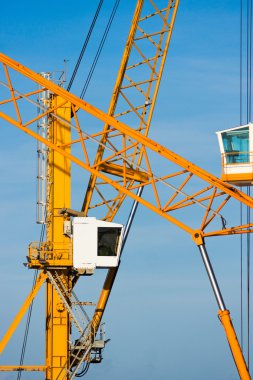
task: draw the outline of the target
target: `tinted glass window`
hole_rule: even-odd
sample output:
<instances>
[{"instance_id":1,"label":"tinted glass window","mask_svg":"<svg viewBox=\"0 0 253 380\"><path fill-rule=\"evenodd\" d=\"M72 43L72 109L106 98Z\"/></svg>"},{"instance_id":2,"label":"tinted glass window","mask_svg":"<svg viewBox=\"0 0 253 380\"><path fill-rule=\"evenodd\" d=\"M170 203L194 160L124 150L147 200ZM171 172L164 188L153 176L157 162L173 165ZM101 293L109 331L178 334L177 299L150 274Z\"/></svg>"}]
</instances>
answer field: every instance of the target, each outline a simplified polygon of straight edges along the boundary
<instances>
[{"instance_id":1,"label":"tinted glass window","mask_svg":"<svg viewBox=\"0 0 253 380\"><path fill-rule=\"evenodd\" d=\"M117 254L117 249L118 247L121 230L121 228L98 227L98 256L116 256Z\"/></svg>"},{"instance_id":2,"label":"tinted glass window","mask_svg":"<svg viewBox=\"0 0 253 380\"><path fill-rule=\"evenodd\" d=\"M222 133L222 139L227 163L244 163L249 162L249 129L250 128L246 127L241 129L225 132Z\"/></svg>"}]
</instances>

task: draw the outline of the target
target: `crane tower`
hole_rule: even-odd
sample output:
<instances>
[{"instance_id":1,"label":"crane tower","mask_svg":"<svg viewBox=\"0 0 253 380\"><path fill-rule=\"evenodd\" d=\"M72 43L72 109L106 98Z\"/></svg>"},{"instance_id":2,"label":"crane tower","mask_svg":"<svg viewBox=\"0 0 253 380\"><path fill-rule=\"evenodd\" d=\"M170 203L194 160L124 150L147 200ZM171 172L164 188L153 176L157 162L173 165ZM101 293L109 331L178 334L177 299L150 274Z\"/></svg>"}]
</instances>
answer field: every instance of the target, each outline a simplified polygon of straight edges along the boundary
<instances>
[{"instance_id":1,"label":"crane tower","mask_svg":"<svg viewBox=\"0 0 253 380\"><path fill-rule=\"evenodd\" d=\"M23 365L1 366L0 371L43 371L47 380L72 379L80 373L80 368L84 364L96 363L101 362L101 354L106 342L103 333L98 334L102 319L118 269L127 230L121 222L114 221L122 204L129 198L134 202L128 226L131 221L138 202L187 233L196 245L203 260L219 309L218 314L226 335L240 378L244 380L250 379L250 375L206 248L206 241L209 237L252 233L252 224L226 227L221 213L231 201L253 208L253 202L251 197L195 165L148 137L150 125L178 7L179 0L161 1L159 7L154 0L138 0L108 112L104 112L3 54L0 54L3 96L0 100L0 118L39 141L39 152L47 161L47 165L39 179L46 182L46 196L38 200L44 208L39 220L46 225L46 239L29 245L27 267L39 271L34 286L0 343L2 353L42 285L46 284L45 340L46 344L45 364L30 366ZM93 315L90 319L84 306L75 293L74 288L77 282L90 277L97 268L106 268L108 273ZM72 210L71 205L71 167L73 163L91 174L81 210ZM83 124L83 117L86 113L100 122L99 127L90 133ZM27 83L25 92L18 90L15 80L17 76ZM182 213L197 209L194 222ZM144 50L148 43L153 49L151 56ZM160 159L163 172L156 173L157 163ZM36 129L38 125L43 125L46 117L47 130ZM22 109L25 102L30 111ZM152 25L145 30L148 21ZM218 227L220 220L223 228ZM47 92L47 98L41 98ZM34 116L38 107L40 111Z\"/></svg>"}]
</instances>

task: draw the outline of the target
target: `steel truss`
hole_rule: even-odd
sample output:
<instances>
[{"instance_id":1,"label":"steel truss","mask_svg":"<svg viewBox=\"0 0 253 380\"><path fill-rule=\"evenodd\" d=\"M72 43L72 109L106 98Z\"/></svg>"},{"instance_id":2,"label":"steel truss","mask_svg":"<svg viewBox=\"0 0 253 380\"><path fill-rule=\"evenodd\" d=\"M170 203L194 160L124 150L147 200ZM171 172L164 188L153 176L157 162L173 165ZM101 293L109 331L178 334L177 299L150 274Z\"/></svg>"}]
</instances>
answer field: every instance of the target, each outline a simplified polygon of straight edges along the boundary
<instances>
[{"instance_id":1,"label":"steel truss","mask_svg":"<svg viewBox=\"0 0 253 380\"><path fill-rule=\"evenodd\" d=\"M234 201L253 208L253 200L243 192L229 185L156 142L147 137L152 112L149 116L150 120L133 129L118 119L121 117L139 111L138 107L129 112L120 112L113 118L114 108L107 114L50 82L44 78L0 53L1 74L0 87L2 89L0 103L0 117L7 122L44 144L52 151L56 152L90 173L91 178L86 195L83 210L90 215L95 210L97 215L106 220L112 220L124 200L129 197L176 225L191 236L200 249L215 295L219 299L220 292L204 245L204 241L206 237L249 233L253 231L253 224L239 225L227 227L225 221L225 213ZM62 144L56 144L44 138L35 131L38 119L47 116L63 125L71 126L72 134L69 142ZM219 315L227 335L241 379L250 379L229 315L224 303L217 303L222 306ZM94 341L117 271L110 269L92 320L92 337ZM40 91L50 91L52 98L60 100L52 103L51 107L44 109L37 101L37 96ZM65 121L57 111L66 104L71 108L72 122ZM97 122L90 127L85 127L85 113L93 117ZM18 75L27 80L24 89L20 89L16 83ZM87 347L82 347L79 358L85 359L88 355ZM119 81L120 94L130 88ZM140 188L144 188L143 196L139 196ZM151 107L157 96L153 95ZM43 366L34 368L45 370ZM103 130L99 121L105 125ZM37 114L38 106L42 111ZM148 41L154 36L148 35ZM29 110L23 107L25 102ZM39 91L33 86L40 86ZM63 294L58 288L58 295ZM134 88L140 87L138 82ZM159 82L155 80L149 83ZM6 366L2 370L8 370Z\"/></svg>"},{"instance_id":2,"label":"steel truss","mask_svg":"<svg viewBox=\"0 0 253 380\"><path fill-rule=\"evenodd\" d=\"M221 213L230 200L236 200L250 207L253 207L253 200L243 192L224 182L216 177L173 152L91 105L50 82L0 53L0 61L3 65L6 77L5 81L1 80L0 85L9 91L11 96L4 100L0 100L0 117L69 159L76 164L98 178L100 185L110 185L112 193L115 189L117 193L129 197L143 205L187 232L194 238L196 231L203 237L248 233L252 231L253 224L248 224L231 227L225 227L224 222L225 218ZM54 144L44 138L34 131L35 124L45 113L62 123L67 123L58 116L56 111L68 101L71 105L73 120L71 124L72 132L71 140L63 146ZM41 91L48 90L55 96L60 96L63 100L59 104L32 118L28 117L27 113L22 117L22 109L24 101L36 109L38 105L33 91L22 93L14 87L9 72L11 68L26 77L42 87ZM81 123L83 112L88 114L101 121L110 125L110 130L96 133L87 133ZM194 207L199 209L199 214L195 214L195 226L184 222L187 218L187 213L183 214L183 211ZM113 145L109 147L102 143L98 137L103 135L110 136L118 135L117 146ZM100 162L92 164L94 152L94 145L104 149L104 155ZM131 160L137 146L143 157L141 165ZM70 153L64 148L79 145L83 155ZM135 194L140 187L144 187L142 198ZM5 106L12 104L16 114L16 118L9 107L4 110ZM223 221L219 230L215 223L217 219ZM161 164L158 169L164 173L156 174L158 159ZM103 204L107 209L111 209L109 202L104 200ZM176 214L179 209L181 211L179 219Z\"/></svg>"}]
</instances>

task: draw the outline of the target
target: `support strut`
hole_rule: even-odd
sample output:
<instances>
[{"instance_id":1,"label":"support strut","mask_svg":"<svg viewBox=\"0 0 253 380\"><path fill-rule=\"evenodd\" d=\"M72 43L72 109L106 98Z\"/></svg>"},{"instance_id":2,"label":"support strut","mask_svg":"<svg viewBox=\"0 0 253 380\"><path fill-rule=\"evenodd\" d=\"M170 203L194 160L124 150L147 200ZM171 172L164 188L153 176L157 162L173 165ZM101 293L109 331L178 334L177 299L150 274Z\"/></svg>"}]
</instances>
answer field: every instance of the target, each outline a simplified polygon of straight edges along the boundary
<instances>
[{"instance_id":1,"label":"support strut","mask_svg":"<svg viewBox=\"0 0 253 380\"><path fill-rule=\"evenodd\" d=\"M200 252L212 287L219 309L218 315L222 324L224 328L231 351L241 380L252 380L250 375L238 340L230 316L230 312L226 308L220 289L213 270L206 248L204 244L200 244L198 247Z\"/></svg>"}]
</instances>

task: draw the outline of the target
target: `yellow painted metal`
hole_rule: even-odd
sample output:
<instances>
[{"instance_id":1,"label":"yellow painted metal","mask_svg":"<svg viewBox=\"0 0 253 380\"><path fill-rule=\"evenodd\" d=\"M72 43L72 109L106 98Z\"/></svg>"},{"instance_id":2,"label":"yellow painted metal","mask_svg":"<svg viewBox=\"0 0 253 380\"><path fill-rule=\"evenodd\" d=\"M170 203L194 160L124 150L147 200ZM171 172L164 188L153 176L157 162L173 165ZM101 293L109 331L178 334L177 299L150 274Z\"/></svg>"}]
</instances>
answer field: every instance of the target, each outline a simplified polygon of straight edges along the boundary
<instances>
[{"instance_id":1,"label":"yellow painted metal","mask_svg":"<svg viewBox=\"0 0 253 380\"><path fill-rule=\"evenodd\" d=\"M58 208L70 208L67 202L68 194L60 198L66 204L54 204L52 194L56 195L62 194L62 189L68 182L67 178L63 178L61 173L56 171L55 162L60 167L71 161L90 172L91 179L84 205L86 212L90 206L90 201L98 179L117 190L114 206L105 217L109 220L113 218L127 195L181 228L192 236L197 244L207 235L203 232L205 228L227 202L230 197L253 208L253 200L244 194L157 143L147 137L165 58L171 35L179 1L169 1L164 16L156 6L154 0L149 0L155 9L155 13L160 15L164 22L160 35L160 39L157 44L153 39L157 32L146 33L137 22L141 21L140 14L144 1L138 1L134 20L116 84L108 115L41 77L25 67L5 56L0 53L0 60L4 65L7 80L11 95L11 101L16 112L17 120L0 111L0 116L24 132L45 143L51 150L52 183L50 193L50 201L48 214L50 221L48 228L47 241L54 243L59 242L62 231L63 216L57 215ZM37 118L32 119L24 124L20 115L18 100L22 98L14 90L7 68L8 66L35 82L48 89L54 94L55 100L49 113L60 115L63 120L70 120L70 108L75 119L75 125L79 135L79 140L72 141L70 136L57 140L52 137L50 142L44 139L28 128ZM69 319L68 314L59 307L59 298L49 283L47 289L47 316L49 320L47 328L47 379L56 379L63 367L68 368L68 349ZM169 16L169 11L173 12L168 31L167 45L163 49L162 62L158 76L155 68L160 57L145 57L138 46L137 50L142 58L135 66L149 65L153 62L157 62L151 67L152 77L138 82L134 81L126 74L126 70L131 70L133 65L127 66L132 44L136 46L137 40L145 39L155 45L161 51L161 38L169 24L165 18ZM105 126L102 136L102 140L94 165L91 165L85 144L89 139L82 131L75 110L84 111L104 122ZM211 189L211 195L203 196L203 200L209 200L201 226L201 230L197 231L170 215L170 211L174 209L188 206L195 202L195 194L204 194ZM170 174L162 178L156 179L149 163L147 148L181 168L180 174ZM95 332L98 329L117 271L113 269L108 274L92 321ZM156 182L181 174L187 175L171 197L162 205L156 187ZM179 192L195 176L210 185L204 189L176 203L174 202ZM122 148L118 148L112 156L113 162L103 158L104 146L108 141L108 135L112 128L117 132L117 137L122 136ZM136 146L132 167L127 167L123 161L123 165L117 164L117 159L126 156L127 149L125 144L127 140L132 142ZM132 190L147 185L153 186L155 199L153 203L137 196ZM141 120L139 126L134 130L111 116L121 117L131 112ZM124 92L130 88L138 90L145 98L145 104L140 106L133 105ZM85 162L70 154L69 147L78 141L81 143L85 157ZM130 108L115 114L116 103L120 94ZM67 268L64 273L60 272L66 288L71 292L70 277ZM227 198L214 210L212 210L213 200L225 194ZM237 232L246 233L252 232L251 226L237 226ZM148 168L147 172L142 172L138 167L144 157ZM55 121L56 130L58 124L70 131L70 123L61 123L52 116ZM122 177L122 183L116 181L103 173ZM150 98L152 82L157 84ZM67 165L62 172L70 173L70 169ZM134 37L137 28L142 37ZM123 77L129 81L128 85L123 84ZM143 91L142 84L146 85L149 90ZM54 188L55 183L62 185L58 189ZM67 262L65 257L62 263Z\"/></svg>"},{"instance_id":2,"label":"yellow painted metal","mask_svg":"<svg viewBox=\"0 0 253 380\"><path fill-rule=\"evenodd\" d=\"M58 212L63 208L70 208L70 191L71 187L70 168L71 165L70 160L52 149L49 155L49 166L48 197L49 203L47 209L47 246L52 246L52 260L46 260L47 267L56 265L62 267L66 266L66 269L60 271L60 276L67 290L71 293L71 276L67 266L72 267L72 252L69 237L63 236L63 228L64 216ZM46 370L46 379L56 379L63 368L68 369L69 361L69 340L70 322L69 315L57 293L49 281L47 281L46 302L46 359L47 367L31 366L16 367L18 366L1 367L0 370L7 371L27 370L35 371ZM56 96L53 100L53 107L57 109L57 115L68 123L61 122L57 119L52 122L49 134L49 141L53 144L64 144L70 140L71 133L69 123L71 115L70 104ZM42 271L37 280L35 286L12 323L0 344L0 351L2 352L43 283L48 276ZM35 263L29 263L29 267L43 267L40 261L34 259ZM70 152L70 147L64 147L65 152ZM45 249L44 253L51 254L51 251ZM42 260L46 257L40 257Z\"/></svg>"},{"instance_id":3,"label":"yellow painted metal","mask_svg":"<svg viewBox=\"0 0 253 380\"><path fill-rule=\"evenodd\" d=\"M250 224L245 224L240 226L228 228L224 228L224 229L210 232L206 232L202 235L205 237L222 236L234 235L239 234L249 233L252 233L253 229L253 223L248 223Z\"/></svg>"},{"instance_id":4,"label":"yellow painted metal","mask_svg":"<svg viewBox=\"0 0 253 380\"><path fill-rule=\"evenodd\" d=\"M0 54L0 60L14 69L48 89L53 93L60 96L65 100L71 103L73 107L79 109L79 113L83 110L98 119L114 127L114 129L122 133L126 138L130 138L142 145L142 149L149 149L152 151L183 169L180 173L191 173L195 176L201 179L206 183L218 189L224 194L250 207L253 206L253 199L244 193L214 176L156 142L129 127L125 124L106 114L97 108L80 99L61 88L50 82L28 69L7 57ZM0 112L0 117L9 122L21 130L37 139L54 150L73 161L78 165L101 179L122 193L136 200L191 234L193 233L193 229L174 218L168 212L167 208L161 208L139 197L128 187L124 187L114 180L102 173L98 169L68 153L65 148L71 144L71 139L69 143L57 145L39 136L31 129L25 127L17 121L5 113ZM195 194L185 198L185 202L194 199ZM211 187L205 187L203 191L207 191ZM165 179L172 175L164 176ZM217 197L222 194L217 192ZM173 209L173 205L170 207Z\"/></svg>"},{"instance_id":5,"label":"yellow painted metal","mask_svg":"<svg viewBox=\"0 0 253 380\"><path fill-rule=\"evenodd\" d=\"M126 178L126 179L131 180L132 180L143 183L147 182L150 180L150 176L145 172L140 170L135 170L130 168L126 168L125 170L126 172L124 173L124 168L123 166L110 163L109 164L105 163L103 163L98 166L100 171L117 176L124 178L124 174Z\"/></svg>"},{"instance_id":6,"label":"yellow painted metal","mask_svg":"<svg viewBox=\"0 0 253 380\"><path fill-rule=\"evenodd\" d=\"M253 184L253 172L248 172L250 173L240 174L232 174L222 173L221 178L224 181L232 184L238 186L249 186Z\"/></svg>"},{"instance_id":7,"label":"yellow painted metal","mask_svg":"<svg viewBox=\"0 0 253 380\"><path fill-rule=\"evenodd\" d=\"M37 279L34 287L30 293L22 306L14 319L0 343L0 353L2 353L6 346L25 314L32 301L33 301L39 290L46 279L47 277L45 273L41 272Z\"/></svg>"},{"instance_id":8,"label":"yellow painted metal","mask_svg":"<svg viewBox=\"0 0 253 380\"><path fill-rule=\"evenodd\" d=\"M120 88L123 80L127 64L133 43L134 38L138 22L144 2L144 0L138 0L131 25L123 56L117 78L115 84L112 97L109 108L108 113L111 117L113 115L116 107L120 92ZM91 200L96 182L97 177L94 175L90 177L90 178L82 209L87 215L89 205ZM104 150L103 146L99 146L97 154L94 163L96 165L101 161L103 154ZM101 143L105 144L107 140L106 134L104 134L101 139ZM109 131L110 125L106 123L104 127L104 132Z\"/></svg>"},{"instance_id":9,"label":"yellow painted metal","mask_svg":"<svg viewBox=\"0 0 253 380\"><path fill-rule=\"evenodd\" d=\"M63 266L65 260L69 260L71 253L69 249L71 239L63 234L64 216L58 212L63 208L70 208L71 198L71 163L68 158L51 149L49 152L48 175L49 179L48 183L47 232L46 240L48 244L52 243L53 248L55 244L59 244L66 249L54 251L55 259L59 261L63 260ZM46 379L51 380L59 379L59 375L66 372L69 368L69 359L70 349L69 345L70 325L70 318L69 314L56 290L51 283L47 280L46 291ZM71 116L71 105L59 96L54 96L52 103L53 108L57 108L56 113L61 119L53 119L49 133L49 141L56 146L67 143L71 138L71 132L69 124ZM67 267L57 271L67 291L71 294L71 278L70 269ZM63 148L65 152L69 154L70 149L68 146Z\"/></svg>"},{"instance_id":10,"label":"yellow painted metal","mask_svg":"<svg viewBox=\"0 0 253 380\"><path fill-rule=\"evenodd\" d=\"M248 152L241 151L243 152L236 152L237 155L244 154L248 156L250 162L246 163L227 163L227 161L233 161L233 156L234 158L235 153L231 152L232 153L226 152L221 155L221 169L222 167L221 178L222 180L231 184L235 186L251 186L253 183L253 171L251 161L252 163L252 152Z\"/></svg>"},{"instance_id":11,"label":"yellow painted metal","mask_svg":"<svg viewBox=\"0 0 253 380\"><path fill-rule=\"evenodd\" d=\"M250 207L253 207L253 200L243 192L226 183L180 156L154 141L129 127L125 124L108 115L97 108L78 98L74 95L69 93L62 88L57 86L34 72L5 56L0 53L0 62L4 63L44 87L48 89L53 93L60 96L67 101L71 103L74 108L84 111L107 124L112 126L118 131L140 144L143 149L149 149L158 155L177 165L182 169L181 173L191 173L195 176L203 180L205 183L217 188L224 194ZM25 127L17 121L5 113L0 112L0 117L7 121L29 135L42 142L49 147L61 154L114 188L125 195L130 197L136 200L186 231L192 235L193 229L174 218L166 212L170 210L161 208L135 195L129 187L125 187L99 171L100 170L68 153L65 148L71 144L71 139L68 143L57 145L41 137L31 129ZM194 200L195 194L185 198L184 202ZM205 187L204 192L211 187ZM165 178L170 177L170 175L163 177ZM222 193L217 193L218 197Z\"/></svg>"},{"instance_id":12,"label":"yellow painted metal","mask_svg":"<svg viewBox=\"0 0 253 380\"><path fill-rule=\"evenodd\" d=\"M108 115L113 116L124 121L145 136L147 136L149 131L155 105L169 47L180 0L165 0L159 3L159 7L154 0L138 0L134 14L131 27L125 48L110 104L108 111ZM83 204L82 210L87 214L90 208L102 207L101 203L91 202L97 192L104 198L105 202L107 198L105 186L99 186L99 179L95 175L91 175L87 190ZM113 219L121 206L126 196L119 191L112 197L110 194L110 205L104 218L110 221ZM110 137L107 133L111 128L110 124L106 123L104 127L104 134L101 139L101 144L98 149L94 164L97 165L102 161L105 149L105 145L115 144L115 137ZM131 157L131 161L140 165L142 160L143 152L137 144L134 154ZM128 176L126 182L133 180L137 180ZM151 25L146 25L149 21Z\"/></svg>"},{"instance_id":13,"label":"yellow painted metal","mask_svg":"<svg viewBox=\"0 0 253 380\"><path fill-rule=\"evenodd\" d=\"M135 141L142 144L144 150L148 148L170 161L174 162L182 168L185 173L191 173L209 183L214 192L208 197L209 204L204 215L204 225L208 224L212 218L216 215L215 212L208 217L213 199L218 195L217 189L221 190L227 197L216 210L217 213L230 198L236 199L252 208L253 206L253 200L242 192L223 182L214 176L165 148L159 144L135 131L99 110L92 106L75 98L72 94L65 93L63 89L57 88L55 92L61 93L65 100L72 101L72 108L77 105L79 110L84 109L91 114L113 126L117 130L122 132L125 136L129 136ZM158 205L155 206L144 199L137 196L125 187L114 181L89 164L89 161L84 162L67 152L65 148L69 146L67 142L58 144L46 140L7 115L0 113L0 117L2 117L18 128L42 142L56 152L87 170L121 192L149 208L153 211L162 216L187 232L192 235L196 244L201 244L205 235L202 231L195 231L190 227L179 221L168 214ZM117 269L109 272L92 321L94 335L100 323L113 283ZM249 233L253 231L248 224L245 226L237 226L237 231ZM48 88L55 89L50 83L46 83ZM191 200L191 197L186 197L186 201ZM166 201L166 208L170 201ZM211 188L208 186L204 191ZM152 175L151 170L148 175ZM51 356L47 355L48 359ZM220 232L222 236L222 229Z\"/></svg>"},{"instance_id":14,"label":"yellow painted metal","mask_svg":"<svg viewBox=\"0 0 253 380\"><path fill-rule=\"evenodd\" d=\"M231 320L229 311L227 310L222 311L220 310L218 314L225 331L234 360L238 370L239 375L241 380L250 380L251 378L245 361L241 349L240 345L237 339L233 325Z\"/></svg>"},{"instance_id":15,"label":"yellow painted metal","mask_svg":"<svg viewBox=\"0 0 253 380\"><path fill-rule=\"evenodd\" d=\"M42 142L50 148L57 152L61 154L68 159L82 168L86 170L100 178L106 183L133 199L142 204L149 209L154 212L176 225L183 230L191 235L194 233L194 230L180 221L170 215L167 214L162 210L158 207L145 200L118 183L112 180L97 170L93 168L74 156L68 153L64 150L56 145L43 138L36 133L31 130L24 127L10 117L0 112L0 117L9 122L16 127L34 138ZM244 193L240 193L242 203L249 204L253 208L253 200L249 197L247 197ZM223 182L217 179L219 178L214 177L212 179L215 183L215 179L220 182L219 186ZM159 148L157 152L160 152ZM194 165L195 169L197 167ZM232 193L232 186L231 191Z\"/></svg>"},{"instance_id":16,"label":"yellow painted metal","mask_svg":"<svg viewBox=\"0 0 253 380\"><path fill-rule=\"evenodd\" d=\"M150 1L138 0L121 64L117 79L115 85L108 113L111 116L115 114L117 103L119 98L123 99L129 110L118 110L119 116L130 115L136 115L138 130L147 135L150 125L165 62L179 3L179 0L171 0L163 2L163 8L158 8L154 1ZM121 167L112 163L100 163L105 149L100 145L94 164L99 163L99 170L103 172L119 176L124 175L127 181L133 181L148 182L150 178L147 174L140 171L129 168ZM95 320L95 330L97 330L101 320L105 306L109 296L112 283L117 272L113 269L109 271L97 308ZM100 178L93 171L84 203L83 209L87 213L94 190L98 186L97 179ZM157 32L159 27L157 22L155 33L147 32L139 26L148 19L154 19L156 16L161 22L161 30ZM137 106L131 102L131 97L127 94L130 86L143 96L141 103ZM141 37L156 47L152 56L148 56L141 42L138 46L138 41ZM118 189L120 196L116 196L116 201L110 217L112 219L122 203L126 195ZM142 68L143 74L148 70L148 77L138 78L138 82L131 77L131 72L136 68ZM153 6L153 11L149 14L145 14L141 16L143 5L150 4ZM133 49L137 53L138 59L132 60L129 66L128 61ZM142 153L139 154L138 148L135 153L135 161L141 162ZM103 144L107 143L107 135L104 133L101 140ZM110 125L106 123L104 128L104 132L110 129ZM122 81L124 80L131 84L128 86ZM138 31L142 37L137 36ZM158 40L153 37L159 36Z\"/></svg>"},{"instance_id":17,"label":"yellow painted metal","mask_svg":"<svg viewBox=\"0 0 253 380\"><path fill-rule=\"evenodd\" d=\"M45 267L55 267L59 266L68 267L72 267L73 263L72 256L72 242L66 240L71 240L66 238L59 242L52 242L52 240L44 242L43 243L39 242L38 243L34 242L29 245L28 252L28 257L29 259L27 265L30 268L39 268L43 269ZM63 219L59 219L60 223Z\"/></svg>"},{"instance_id":18,"label":"yellow painted metal","mask_svg":"<svg viewBox=\"0 0 253 380\"><path fill-rule=\"evenodd\" d=\"M109 299L114 282L118 272L118 268L111 268L108 272L106 278L106 279L103 285L97 305L92 319L92 324L94 331L95 335L97 332L101 322L107 303Z\"/></svg>"}]
</instances>

